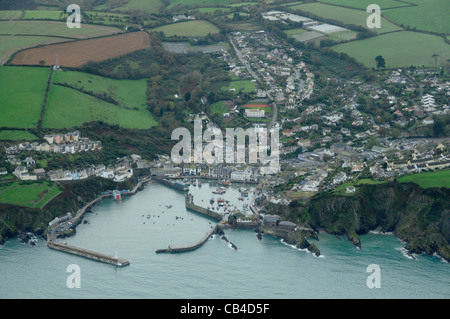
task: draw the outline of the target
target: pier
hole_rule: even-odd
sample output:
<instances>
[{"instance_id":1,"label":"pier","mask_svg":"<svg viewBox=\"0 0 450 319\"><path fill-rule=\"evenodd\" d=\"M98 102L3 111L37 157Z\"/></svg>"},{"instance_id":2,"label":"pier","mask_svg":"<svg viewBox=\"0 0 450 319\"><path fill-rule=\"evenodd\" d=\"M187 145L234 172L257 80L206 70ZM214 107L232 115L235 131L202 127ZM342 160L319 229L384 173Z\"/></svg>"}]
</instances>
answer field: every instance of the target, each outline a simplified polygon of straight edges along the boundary
<instances>
[{"instance_id":1,"label":"pier","mask_svg":"<svg viewBox=\"0 0 450 319\"><path fill-rule=\"evenodd\" d=\"M200 241L196 243L191 245L179 246L168 246L168 248L164 249L158 249L157 248L156 253L180 253L185 252L192 251L199 248L200 247L209 239L211 235L217 233L219 229L218 225L217 225L211 229Z\"/></svg>"},{"instance_id":2,"label":"pier","mask_svg":"<svg viewBox=\"0 0 450 319\"><path fill-rule=\"evenodd\" d=\"M186 194L185 199L185 204L186 208L206 216L214 219L218 221L220 221L223 219L223 215L215 211L195 205L193 202L193 196L190 194Z\"/></svg>"},{"instance_id":3,"label":"pier","mask_svg":"<svg viewBox=\"0 0 450 319\"><path fill-rule=\"evenodd\" d=\"M52 242L50 241L46 244L49 248L80 256L97 261L106 263L121 267L129 265L130 263L129 261L124 259L115 257L84 249L72 246L67 245L62 243Z\"/></svg>"}]
</instances>

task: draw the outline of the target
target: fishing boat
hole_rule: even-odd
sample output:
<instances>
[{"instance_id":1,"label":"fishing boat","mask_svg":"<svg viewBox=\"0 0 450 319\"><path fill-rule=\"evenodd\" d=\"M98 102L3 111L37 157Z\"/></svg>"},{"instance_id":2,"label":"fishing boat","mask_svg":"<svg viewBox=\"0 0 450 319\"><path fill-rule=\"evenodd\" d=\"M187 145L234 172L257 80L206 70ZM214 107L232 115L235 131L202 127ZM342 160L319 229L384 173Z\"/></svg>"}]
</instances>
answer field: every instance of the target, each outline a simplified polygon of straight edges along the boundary
<instances>
[{"instance_id":1,"label":"fishing boat","mask_svg":"<svg viewBox=\"0 0 450 319\"><path fill-rule=\"evenodd\" d=\"M224 194L226 191L226 189L222 187L218 187L220 188L216 188L216 190L211 193L218 194Z\"/></svg>"},{"instance_id":2,"label":"fishing boat","mask_svg":"<svg viewBox=\"0 0 450 319\"><path fill-rule=\"evenodd\" d=\"M213 204L215 200L213 199L215 198L211 198L210 201L211 204Z\"/></svg>"}]
</instances>

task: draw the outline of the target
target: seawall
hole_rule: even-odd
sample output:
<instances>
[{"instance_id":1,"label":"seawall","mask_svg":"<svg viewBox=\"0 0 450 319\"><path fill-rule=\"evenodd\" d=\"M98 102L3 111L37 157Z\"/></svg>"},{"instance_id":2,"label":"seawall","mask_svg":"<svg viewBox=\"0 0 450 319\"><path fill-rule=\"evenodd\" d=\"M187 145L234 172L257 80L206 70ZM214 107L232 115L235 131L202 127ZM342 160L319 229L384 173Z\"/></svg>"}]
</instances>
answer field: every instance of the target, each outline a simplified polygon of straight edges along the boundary
<instances>
[{"instance_id":1,"label":"seawall","mask_svg":"<svg viewBox=\"0 0 450 319\"><path fill-rule=\"evenodd\" d=\"M199 213L205 215L218 221L221 221L224 217L219 213L203 207L193 204L193 196L189 194L188 193L185 197L185 202L186 208Z\"/></svg>"},{"instance_id":2,"label":"seawall","mask_svg":"<svg viewBox=\"0 0 450 319\"><path fill-rule=\"evenodd\" d=\"M206 242L211 235L217 232L218 232L219 228L217 225L211 229L200 241L194 244L182 246L168 246L168 248L164 249L158 249L157 248L156 253L180 253L185 252L192 251L199 248L200 247Z\"/></svg>"},{"instance_id":3,"label":"seawall","mask_svg":"<svg viewBox=\"0 0 450 319\"><path fill-rule=\"evenodd\" d=\"M129 265L130 263L129 261L121 258L117 258L112 256L106 255L88 250L60 243L48 241L47 245L49 248L57 250L71 254L83 257L97 261L106 263L121 267Z\"/></svg>"}]
</instances>

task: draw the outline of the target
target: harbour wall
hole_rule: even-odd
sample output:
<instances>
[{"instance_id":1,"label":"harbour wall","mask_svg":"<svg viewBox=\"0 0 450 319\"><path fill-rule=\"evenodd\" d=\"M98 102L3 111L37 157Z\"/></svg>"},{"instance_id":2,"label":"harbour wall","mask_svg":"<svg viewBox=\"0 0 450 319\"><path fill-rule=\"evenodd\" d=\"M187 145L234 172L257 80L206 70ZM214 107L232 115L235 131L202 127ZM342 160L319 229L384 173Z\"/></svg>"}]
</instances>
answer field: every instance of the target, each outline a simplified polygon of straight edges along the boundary
<instances>
[{"instance_id":1,"label":"harbour wall","mask_svg":"<svg viewBox=\"0 0 450 319\"><path fill-rule=\"evenodd\" d=\"M224 217L219 213L211 210L194 204L192 195L188 194L187 194L185 198L185 204L186 208L199 213L205 215L218 221L221 221Z\"/></svg>"},{"instance_id":2,"label":"harbour wall","mask_svg":"<svg viewBox=\"0 0 450 319\"><path fill-rule=\"evenodd\" d=\"M115 257L84 249L72 246L67 245L62 243L53 242L49 241L46 245L50 248L71 254L83 257L97 261L106 263L121 267L129 265L130 263L129 261L121 258L115 258Z\"/></svg>"},{"instance_id":3,"label":"harbour wall","mask_svg":"<svg viewBox=\"0 0 450 319\"><path fill-rule=\"evenodd\" d=\"M217 233L219 229L218 225L217 225L211 229L200 241L196 243L191 245L179 246L168 246L168 248L164 249L160 249L156 250L156 253L180 253L185 252L192 251L199 248L200 247L209 239L211 235Z\"/></svg>"}]
</instances>

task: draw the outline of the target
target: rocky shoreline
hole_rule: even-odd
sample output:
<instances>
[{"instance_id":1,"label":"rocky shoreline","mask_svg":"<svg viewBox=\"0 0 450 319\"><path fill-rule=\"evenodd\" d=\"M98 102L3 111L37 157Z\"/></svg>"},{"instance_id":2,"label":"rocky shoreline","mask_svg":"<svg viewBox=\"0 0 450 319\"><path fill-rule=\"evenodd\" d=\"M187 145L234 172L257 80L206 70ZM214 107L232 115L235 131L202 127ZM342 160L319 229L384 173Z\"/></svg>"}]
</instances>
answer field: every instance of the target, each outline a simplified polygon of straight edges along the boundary
<instances>
[{"instance_id":1,"label":"rocky shoreline","mask_svg":"<svg viewBox=\"0 0 450 319\"><path fill-rule=\"evenodd\" d=\"M406 250L411 254L418 254L425 253L429 255L437 254L445 260L450 262L450 188L436 188L422 189L418 185L410 183L387 183L375 185L360 185L355 195L351 196L331 194L321 194L314 197L305 207L296 207L295 211L305 224L317 231L322 230L330 234L346 236L357 248L362 249L360 235L375 231L382 233L391 233L406 243ZM293 214L293 209L288 213Z\"/></svg>"},{"instance_id":2,"label":"rocky shoreline","mask_svg":"<svg viewBox=\"0 0 450 319\"><path fill-rule=\"evenodd\" d=\"M307 230L296 230L289 233L283 237L283 240L286 244L294 246L298 249L307 249L311 253L317 257L321 256L320 251L314 243L310 243L306 238L311 238L319 240L316 232Z\"/></svg>"}]
</instances>

